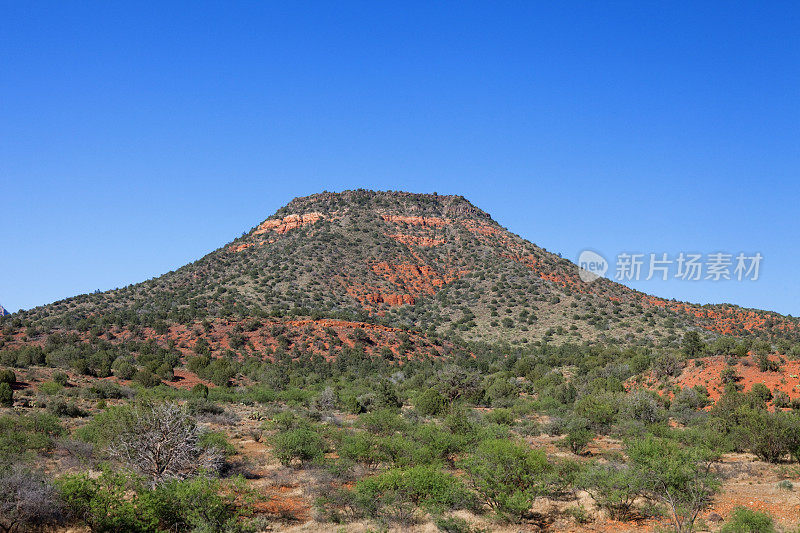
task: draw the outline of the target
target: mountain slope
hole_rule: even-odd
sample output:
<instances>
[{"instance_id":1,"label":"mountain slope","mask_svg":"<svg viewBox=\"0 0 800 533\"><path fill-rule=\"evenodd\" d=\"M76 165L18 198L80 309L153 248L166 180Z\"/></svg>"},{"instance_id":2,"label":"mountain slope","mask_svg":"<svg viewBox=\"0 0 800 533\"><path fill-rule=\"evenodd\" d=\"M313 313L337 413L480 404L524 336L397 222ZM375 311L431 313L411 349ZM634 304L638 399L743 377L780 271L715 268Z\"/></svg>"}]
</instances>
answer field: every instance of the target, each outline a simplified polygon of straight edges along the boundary
<instances>
[{"instance_id":1,"label":"mountain slope","mask_svg":"<svg viewBox=\"0 0 800 533\"><path fill-rule=\"evenodd\" d=\"M461 196L356 190L339 193L322 193L296 199L241 237L193 263L155 279L104 293L79 296L15 315L21 323L34 324L40 330L101 328L110 324L152 326L162 323L190 324L198 320L297 315L383 322L387 325L481 341L526 342L545 338L562 341L607 340L665 345L677 341L685 328L702 328L716 334L798 338L798 319L728 305L700 306L655 298L602 278L588 285L579 279L576 265L509 232Z\"/></svg>"}]
</instances>

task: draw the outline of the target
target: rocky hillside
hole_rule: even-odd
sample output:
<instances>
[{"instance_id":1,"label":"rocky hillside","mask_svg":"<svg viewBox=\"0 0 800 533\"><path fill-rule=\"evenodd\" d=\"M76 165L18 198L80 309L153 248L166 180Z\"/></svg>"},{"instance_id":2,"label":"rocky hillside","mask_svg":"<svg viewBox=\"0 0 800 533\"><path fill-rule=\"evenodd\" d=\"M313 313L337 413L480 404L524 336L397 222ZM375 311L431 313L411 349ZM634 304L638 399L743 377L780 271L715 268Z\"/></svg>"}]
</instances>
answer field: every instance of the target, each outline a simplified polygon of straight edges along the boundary
<instances>
[{"instance_id":1,"label":"rocky hillside","mask_svg":"<svg viewBox=\"0 0 800 533\"><path fill-rule=\"evenodd\" d=\"M245 234L192 264L149 281L103 293L78 296L15 315L10 322L19 327L33 326L33 331L108 329L110 325L158 328L207 320L242 320L253 317L308 317L370 322L473 341L523 343L544 339L558 342L599 340L664 346L678 341L685 329L702 329L713 335L798 338L798 320L768 312L729 306L700 306L652 297L603 278L589 284L580 280L576 265L512 233L461 196L356 190L297 198Z\"/></svg>"}]
</instances>

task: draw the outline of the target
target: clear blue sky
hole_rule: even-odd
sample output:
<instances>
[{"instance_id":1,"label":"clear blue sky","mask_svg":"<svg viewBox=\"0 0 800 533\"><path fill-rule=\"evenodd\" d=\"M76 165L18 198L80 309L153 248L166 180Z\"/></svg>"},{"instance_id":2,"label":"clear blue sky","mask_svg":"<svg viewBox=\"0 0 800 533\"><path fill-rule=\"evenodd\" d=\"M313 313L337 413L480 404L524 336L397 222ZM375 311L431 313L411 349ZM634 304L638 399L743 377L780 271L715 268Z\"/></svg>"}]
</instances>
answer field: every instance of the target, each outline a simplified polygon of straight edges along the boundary
<instances>
[{"instance_id":1,"label":"clear blue sky","mask_svg":"<svg viewBox=\"0 0 800 533\"><path fill-rule=\"evenodd\" d=\"M462 194L517 234L573 260L584 247L612 256L622 250L648 252L761 252L764 258L759 282L640 282L633 286L663 296L698 302L724 302L800 315L798 214L800 198L800 5L796 2L487 2L483 3L283 2L3 2L0 14L0 266L0 302L11 310L28 308L80 293L122 286L156 276L202 256L254 226L297 195L359 187Z\"/></svg>"}]
</instances>

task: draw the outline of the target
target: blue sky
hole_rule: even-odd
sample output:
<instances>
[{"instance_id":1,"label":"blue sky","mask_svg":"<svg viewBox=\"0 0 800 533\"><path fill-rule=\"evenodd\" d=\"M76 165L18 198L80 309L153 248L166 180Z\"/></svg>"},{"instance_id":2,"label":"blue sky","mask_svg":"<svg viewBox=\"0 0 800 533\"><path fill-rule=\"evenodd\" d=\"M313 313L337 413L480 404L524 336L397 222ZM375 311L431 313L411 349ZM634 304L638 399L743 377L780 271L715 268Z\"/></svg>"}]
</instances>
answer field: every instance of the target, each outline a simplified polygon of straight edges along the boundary
<instances>
[{"instance_id":1,"label":"blue sky","mask_svg":"<svg viewBox=\"0 0 800 533\"><path fill-rule=\"evenodd\" d=\"M612 257L619 252L760 252L764 257L758 282L641 281L632 286L662 296L704 303L725 302L800 315L800 289L797 281L800 178L800 8L796 2L489 2L483 3L237 2L2 2L0 10L0 208L2 212L0 302L11 310L28 308L80 293L115 288L156 276L202 256L254 226L292 198L324 190L367 188L462 194L515 233L573 260L587 247Z\"/></svg>"}]
</instances>

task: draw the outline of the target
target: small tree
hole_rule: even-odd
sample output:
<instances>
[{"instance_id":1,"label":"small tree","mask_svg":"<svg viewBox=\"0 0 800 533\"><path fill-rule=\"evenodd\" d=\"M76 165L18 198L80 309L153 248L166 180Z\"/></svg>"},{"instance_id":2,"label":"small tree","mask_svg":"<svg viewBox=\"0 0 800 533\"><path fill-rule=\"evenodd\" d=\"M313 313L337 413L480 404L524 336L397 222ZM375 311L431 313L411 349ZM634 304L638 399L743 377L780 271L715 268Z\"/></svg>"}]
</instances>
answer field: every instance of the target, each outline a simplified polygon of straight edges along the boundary
<instances>
[{"instance_id":1,"label":"small tree","mask_svg":"<svg viewBox=\"0 0 800 533\"><path fill-rule=\"evenodd\" d=\"M764 461L772 463L777 463L790 454L795 454L794 446L798 439L798 425L794 416L786 413L768 411L764 408L741 408L738 414L742 417L742 424L744 428L744 436L746 448Z\"/></svg>"},{"instance_id":2,"label":"small tree","mask_svg":"<svg viewBox=\"0 0 800 533\"><path fill-rule=\"evenodd\" d=\"M698 332L694 331L688 331L684 336L682 346L684 353L689 357L700 357L706 349L706 346Z\"/></svg>"},{"instance_id":3,"label":"small tree","mask_svg":"<svg viewBox=\"0 0 800 533\"><path fill-rule=\"evenodd\" d=\"M587 491L601 509L605 509L614 520L625 520L630 518L635 501L644 492L644 485L642 477L628 464L594 464L583 470L578 477L577 486Z\"/></svg>"},{"instance_id":4,"label":"small tree","mask_svg":"<svg viewBox=\"0 0 800 533\"><path fill-rule=\"evenodd\" d=\"M709 505L713 496L719 487L719 483L711 471L711 467L716 457L709 451L697 448L682 447L674 441L648 435L644 438L628 443L626 450L631 462L632 467L642 482L643 493L651 499L663 503L669 508L671 522L678 532L691 532L699 512Z\"/></svg>"},{"instance_id":5,"label":"small tree","mask_svg":"<svg viewBox=\"0 0 800 533\"><path fill-rule=\"evenodd\" d=\"M120 426L116 437L109 446L110 455L131 469L145 476L155 485L169 479L181 479L193 474L200 469L213 470L221 466L222 452L216 449L204 449L199 443L199 430L193 418L179 405L172 403L153 404L146 403L133 407L126 416L120 417Z\"/></svg>"},{"instance_id":6,"label":"small tree","mask_svg":"<svg viewBox=\"0 0 800 533\"><path fill-rule=\"evenodd\" d=\"M462 465L473 487L482 499L496 512L513 520L519 520L527 514L535 499L547 493L551 469L544 452L504 439L493 439L481 442L473 455L463 461Z\"/></svg>"},{"instance_id":7,"label":"small tree","mask_svg":"<svg viewBox=\"0 0 800 533\"><path fill-rule=\"evenodd\" d=\"M567 432L565 437L559 444L563 447L567 448L575 454L580 455L586 452L586 448L591 441L595 438L595 434L589 429L589 423L587 420L578 418L570 421L565 428Z\"/></svg>"}]
</instances>

